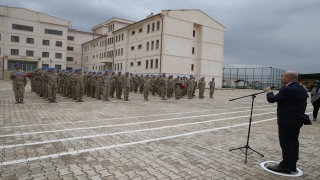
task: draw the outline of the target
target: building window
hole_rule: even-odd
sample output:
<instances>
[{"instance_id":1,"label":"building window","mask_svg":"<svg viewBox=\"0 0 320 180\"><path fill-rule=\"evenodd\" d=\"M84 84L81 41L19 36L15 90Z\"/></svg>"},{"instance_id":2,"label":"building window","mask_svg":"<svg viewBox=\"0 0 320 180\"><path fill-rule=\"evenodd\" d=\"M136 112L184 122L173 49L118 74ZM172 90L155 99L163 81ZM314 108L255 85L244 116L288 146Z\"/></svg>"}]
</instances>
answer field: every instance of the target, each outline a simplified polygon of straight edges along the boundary
<instances>
[{"instance_id":1,"label":"building window","mask_svg":"<svg viewBox=\"0 0 320 180\"><path fill-rule=\"evenodd\" d=\"M155 31L155 23L152 23L152 32Z\"/></svg>"},{"instance_id":2,"label":"building window","mask_svg":"<svg viewBox=\"0 0 320 180\"><path fill-rule=\"evenodd\" d=\"M141 66L141 61L138 61L137 64L137 66Z\"/></svg>"},{"instance_id":3,"label":"building window","mask_svg":"<svg viewBox=\"0 0 320 180\"><path fill-rule=\"evenodd\" d=\"M123 48L121 48L121 55L123 55Z\"/></svg>"},{"instance_id":4,"label":"building window","mask_svg":"<svg viewBox=\"0 0 320 180\"><path fill-rule=\"evenodd\" d=\"M119 63L117 63L117 70L119 70Z\"/></svg>"},{"instance_id":5,"label":"building window","mask_svg":"<svg viewBox=\"0 0 320 180\"><path fill-rule=\"evenodd\" d=\"M68 45L67 50L69 51L73 51L73 47L69 47Z\"/></svg>"},{"instance_id":6,"label":"building window","mask_svg":"<svg viewBox=\"0 0 320 180\"><path fill-rule=\"evenodd\" d=\"M118 42L118 36L116 36L116 42Z\"/></svg>"},{"instance_id":7,"label":"building window","mask_svg":"<svg viewBox=\"0 0 320 180\"><path fill-rule=\"evenodd\" d=\"M192 47L192 54L195 54L195 49L196 48Z\"/></svg>"},{"instance_id":8,"label":"building window","mask_svg":"<svg viewBox=\"0 0 320 180\"><path fill-rule=\"evenodd\" d=\"M153 59L151 59L150 62L150 68L153 68Z\"/></svg>"},{"instance_id":9,"label":"building window","mask_svg":"<svg viewBox=\"0 0 320 180\"><path fill-rule=\"evenodd\" d=\"M55 53L55 58L61 59L62 57L62 53Z\"/></svg>"},{"instance_id":10,"label":"building window","mask_svg":"<svg viewBox=\"0 0 320 180\"><path fill-rule=\"evenodd\" d=\"M74 37L73 36L69 36L68 35L67 40L74 41Z\"/></svg>"},{"instance_id":11,"label":"building window","mask_svg":"<svg viewBox=\"0 0 320 180\"><path fill-rule=\"evenodd\" d=\"M62 47L62 41L56 41L56 46L58 47Z\"/></svg>"},{"instance_id":12,"label":"building window","mask_svg":"<svg viewBox=\"0 0 320 180\"><path fill-rule=\"evenodd\" d=\"M191 64L191 71L194 71L194 64Z\"/></svg>"},{"instance_id":13,"label":"building window","mask_svg":"<svg viewBox=\"0 0 320 180\"><path fill-rule=\"evenodd\" d=\"M11 49L11 55L19 55L19 50L17 49Z\"/></svg>"},{"instance_id":14,"label":"building window","mask_svg":"<svg viewBox=\"0 0 320 180\"><path fill-rule=\"evenodd\" d=\"M150 61L146 60L146 69L148 69L148 62Z\"/></svg>"},{"instance_id":15,"label":"building window","mask_svg":"<svg viewBox=\"0 0 320 180\"><path fill-rule=\"evenodd\" d=\"M49 68L49 64L42 64L42 67Z\"/></svg>"},{"instance_id":16,"label":"building window","mask_svg":"<svg viewBox=\"0 0 320 180\"><path fill-rule=\"evenodd\" d=\"M114 66L114 70L116 70L116 63Z\"/></svg>"},{"instance_id":17,"label":"building window","mask_svg":"<svg viewBox=\"0 0 320 180\"><path fill-rule=\"evenodd\" d=\"M49 40L43 40L43 45L49 45Z\"/></svg>"},{"instance_id":18,"label":"building window","mask_svg":"<svg viewBox=\"0 0 320 180\"><path fill-rule=\"evenodd\" d=\"M95 57L95 55L93 55L93 60Z\"/></svg>"},{"instance_id":19,"label":"building window","mask_svg":"<svg viewBox=\"0 0 320 180\"><path fill-rule=\"evenodd\" d=\"M159 40L156 40L156 49L160 48L159 47Z\"/></svg>"},{"instance_id":20,"label":"building window","mask_svg":"<svg viewBox=\"0 0 320 180\"><path fill-rule=\"evenodd\" d=\"M157 30L160 30L160 21L157 21Z\"/></svg>"},{"instance_id":21,"label":"building window","mask_svg":"<svg viewBox=\"0 0 320 180\"><path fill-rule=\"evenodd\" d=\"M34 56L34 52L32 51L26 50L26 56Z\"/></svg>"},{"instance_id":22,"label":"building window","mask_svg":"<svg viewBox=\"0 0 320 180\"><path fill-rule=\"evenodd\" d=\"M195 37L195 30L193 30L193 37Z\"/></svg>"},{"instance_id":23,"label":"building window","mask_svg":"<svg viewBox=\"0 0 320 180\"><path fill-rule=\"evenodd\" d=\"M134 66L134 62L130 62L130 65L131 67Z\"/></svg>"},{"instance_id":24,"label":"building window","mask_svg":"<svg viewBox=\"0 0 320 180\"><path fill-rule=\"evenodd\" d=\"M42 57L49 57L49 52L42 52Z\"/></svg>"},{"instance_id":25,"label":"building window","mask_svg":"<svg viewBox=\"0 0 320 180\"><path fill-rule=\"evenodd\" d=\"M133 47L132 45L131 50L134 50L134 46Z\"/></svg>"},{"instance_id":26,"label":"building window","mask_svg":"<svg viewBox=\"0 0 320 180\"><path fill-rule=\"evenodd\" d=\"M138 49L141 49L142 47L142 45L138 45Z\"/></svg>"},{"instance_id":27,"label":"building window","mask_svg":"<svg viewBox=\"0 0 320 180\"><path fill-rule=\"evenodd\" d=\"M66 70L71 70L72 72L73 68L71 67L66 67Z\"/></svg>"},{"instance_id":28,"label":"building window","mask_svg":"<svg viewBox=\"0 0 320 180\"><path fill-rule=\"evenodd\" d=\"M117 50L115 50L115 56L117 56Z\"/></svg>"},{"instance_id":29,"label":"building window","mask_svg":"<svg viewBox=\"0 0 320 180\"><path fill-rule=\"evenodd\" d=\"M132 31L132 35L135 35L135 31Z\"/></svg>"},{"instance_id":30,"label":"building window","mask_svg":"<svg viewBox=\"0 0 320 180\"><path fill-rule=\"evenodd\" d=\"M11 42L19 42L19 36L11 36Z\"/></svg>"},{"instance_id":31,"label":"building window","mask_svg":"<svg viewBox=\"0 0 320 180\"><path fill-rule=\"evenodd\" d=\"M149 42L147 42L146 45L146 49L148 52L149 48Z\"/></svg>"},{"instance_id":32,"label":"building window","mask_svg":"<svg viewBox=\"0 0 320 180\"><path fill-rule=\"evenodd\" d=\"M122 32L122 42L124 39L124 34Z\"/></svg>"},{"instance_id":33,"label":"building window","mask_svg":"<svg viewBox=\"0 0 320 180\"><path fill-rule=\"evenodd\" d=\"M55 65L55 69L57 70L61 70L61 65Z\"/></svg>"},{"instance_id":34,"label":"building window","mask_svg":"<svg viewBox=\"0 0 320 180\"><path fill-rule=\"evenodd\" d=\"M34 44L34 38L27 38L26 41L28 44Z\"/></svg>"},{"instance_id":35,"label":"building window","mask_svg":"<svg viewBox=\"0 0 320 180\"><path fill-rule=\"evenodd\" d=\"M118 49L118 56L120 56L120 49Z\"/></svg>"},{"instance_id":36,"label":"building window","mask_svg":"<svg viewBox=\"0 0 320 180\"><path fill-rule=\"evenodd\" d=\"M150 31L150 25L151 24L147 25L147 33L151 32Z\"/></svg>"},{"instance_id":37,"label":"building window","mask_svg":"<svg viewBox=\"0 0 320 180\"><path fill-rule=\"evenodd\" d=\"M154 48L154 41L151 41L151 50L155 49Z\"/></svg>"},{"instance_id":38,"label":"building window","mask_svg":"<svg viewBox=\"0 0 320 180\"><path fill-rule=\"evenodd\" d=\"M67 56L66 61L73 61L73 57L68 57Z\"/></svg>"},{"instance_id":39,"label":"building window","mask_svg":"<svg viewBox=\"0 0 320 180\"><path fill-rule=\"evenodd\" d=\"M57 35L61 35L62 37L63 33L62 31L55 30L45 29L45 34L50 34Z\"/></svg>"},{"instance_id":40,"label":"building window","mask_svg":"<svg viewBox=\"0 0 320 180\"><path fill-rule=\"evenodd\" d=\"M139 30L139 33L143 32L143 29L141 27Z\"/></svg>"},{"instance_id":41,"label":"building window","mask_svg":"<svg viewBox=\"0 0 320 180\"><path fill-rule=\"evenodd\" d=\"M155 59L155 68L158 68L158 59Z\"/></svg>"},{"instance_id":42,"label":"building window","mask_svg":"<svg viewBox=\"0 0 320 180\"><path fill-rule=\"evenodd\" d=\"M12 24L12 29L20 30L29 31L33 32L33 27L29 26L20 25L14 24Z\"/></svg>"}]
</instances>

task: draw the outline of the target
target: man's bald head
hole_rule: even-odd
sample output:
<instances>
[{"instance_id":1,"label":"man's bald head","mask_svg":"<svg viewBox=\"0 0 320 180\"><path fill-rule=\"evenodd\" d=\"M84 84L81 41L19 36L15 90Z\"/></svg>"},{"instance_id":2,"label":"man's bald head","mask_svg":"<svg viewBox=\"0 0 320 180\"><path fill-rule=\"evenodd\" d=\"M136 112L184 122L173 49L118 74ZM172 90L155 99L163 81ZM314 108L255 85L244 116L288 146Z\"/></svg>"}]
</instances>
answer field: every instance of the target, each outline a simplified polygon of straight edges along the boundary
<instances>
[{"instance_id":1,"label":"man's bald head","mask_svg":"<svg viewBox=\"0 0 320 180\"><path fill-rule=\"evenodd\" d=\"M298 81L298 73L295 71L286 71L284 75L287 77L288 77L293 81Z\"/></svg>"}]
</instances>

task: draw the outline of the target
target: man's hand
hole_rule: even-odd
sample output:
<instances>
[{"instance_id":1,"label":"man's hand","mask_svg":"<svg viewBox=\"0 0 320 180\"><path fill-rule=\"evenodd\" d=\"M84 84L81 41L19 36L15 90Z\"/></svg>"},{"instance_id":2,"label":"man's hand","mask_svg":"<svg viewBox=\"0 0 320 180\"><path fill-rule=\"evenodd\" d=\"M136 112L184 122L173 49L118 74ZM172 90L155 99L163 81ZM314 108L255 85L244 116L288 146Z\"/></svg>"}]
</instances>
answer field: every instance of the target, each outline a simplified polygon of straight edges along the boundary
<instances>
[{"instance_id":1,"label":"man's hand","mask_svg":"<svg viewBox=\"0 0 320 180\"><path fill-rule=\"evenodd\" d=\"M263 90L268 93L269 92L273 90L269 87L267 87Z\"/></svg>"}]
</instances>

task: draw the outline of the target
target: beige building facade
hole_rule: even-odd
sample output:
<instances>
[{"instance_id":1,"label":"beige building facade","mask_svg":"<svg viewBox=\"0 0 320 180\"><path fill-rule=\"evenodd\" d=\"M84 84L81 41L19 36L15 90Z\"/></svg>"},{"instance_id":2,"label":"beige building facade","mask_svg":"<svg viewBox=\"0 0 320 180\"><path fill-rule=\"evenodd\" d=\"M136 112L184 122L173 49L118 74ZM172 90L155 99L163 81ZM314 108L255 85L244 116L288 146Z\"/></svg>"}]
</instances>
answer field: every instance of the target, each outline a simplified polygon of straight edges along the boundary
<instances>
[{"instance_id":1,"label":"beige building facade","mask_svg":"<svg viewBox=\"0 0 320 180\"><path fill-rule=\"evenodd\" d=\"M183 76L194 75L198 79L205 76L208 83L214 76L216 81L216 87L221 87L223 64L224 32L226 28L200 10L163 10L158 14L151 14L141 21L135 22L119 18L112 18L92 28L90 32L86 32L69 29L69 21L21 8L16 8L4 6L0 6L0 57L2 61L0 65L0 79L8 79L7 75L13 68L14 62L23 62L23 69L29 71L33 68L39 68L45 66L55 67L57 69L72 69L80 67L87 71L115 71L130 72L134 74L160 74L164 73Z\"/></svg>"}]
</instances>

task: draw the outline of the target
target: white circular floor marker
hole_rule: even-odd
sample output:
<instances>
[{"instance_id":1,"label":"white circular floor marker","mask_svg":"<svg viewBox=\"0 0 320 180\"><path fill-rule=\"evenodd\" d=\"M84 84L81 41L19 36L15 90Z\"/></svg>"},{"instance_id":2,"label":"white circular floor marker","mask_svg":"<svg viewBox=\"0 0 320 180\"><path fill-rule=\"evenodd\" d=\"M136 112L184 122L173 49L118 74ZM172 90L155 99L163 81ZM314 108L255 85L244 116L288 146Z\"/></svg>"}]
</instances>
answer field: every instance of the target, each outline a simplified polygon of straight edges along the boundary
<instances>
[{"instance_id":1,"label":"white circular floor marker","mask_svg":"<svg viewBox=\"0 0 320 180\"><path fill-rule=\"evenodd\" d=\"M298 177L303 175L303 173L298 167L297 170L298 172L296 174L292 174L280 173L273 171L270 170L266 167L265 166L266 163L274 163L279 164L279 162L273 161L265 161L261 163L260 162L260 166L265 170L271 173L276 174L281 176L292 177Z\"/></svg>"}]
</instances>

